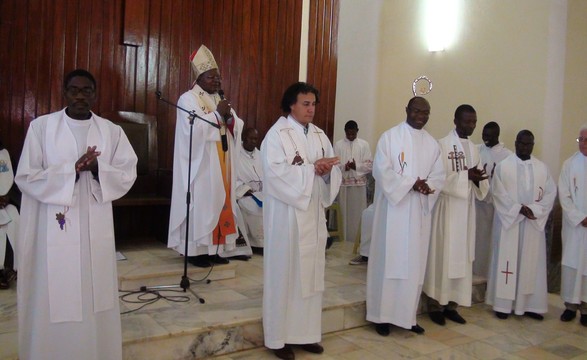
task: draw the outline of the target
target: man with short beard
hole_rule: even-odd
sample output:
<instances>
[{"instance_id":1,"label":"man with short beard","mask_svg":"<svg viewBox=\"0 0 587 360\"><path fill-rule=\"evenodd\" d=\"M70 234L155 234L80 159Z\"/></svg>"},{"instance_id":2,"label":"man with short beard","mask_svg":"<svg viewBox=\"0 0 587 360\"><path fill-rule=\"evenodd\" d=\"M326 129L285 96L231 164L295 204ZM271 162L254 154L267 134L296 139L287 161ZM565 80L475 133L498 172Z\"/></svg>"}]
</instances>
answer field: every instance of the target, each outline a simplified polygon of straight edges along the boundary
<instances>
[{"instance_id":1,"label":"man with short beard","mask_svg":"<svg viewBox=\"0 0 587 360\"><path fill-rule=\"evenodd\" d=\"M475 200L476 208L476 231L475 260L473 264L473 274L487 278L491 251L492 228L494 213L494 207L490 191L485 198ZM503 144L499 142L500 128L498 124L492 121L486 124L483 129L482 134L483 144L478 144L478 148L482 166L485 170L490 183L497 164L513 153L508 149Z\"/></svg>"},{"instance_id":2,"label":"man with short beard","mask_svg":"<svg viewBox=\"0 0 587 360\"><path fill-rule=\"evenodd\" d=\"M376 181L372 234L367 273L367 320L375 323L376 332L382 336L389 335L392 324L422 335L424 329L416 323L416 314L424 279L430 236L431 214L445 179L440 150L437 142L424 128L429 119L430 105L427 100L421 97L413 97L406 106L406 120L386 131L381 137L377 145L373 166L373 175Z\"/></svg>"},{"instance_id":3,"label":"man with short beard","mask_svg":"<svg viewBox=\"0 0 587 360\"><path fill-rule=\"evenodd\" d=\"M486 299L486 303L492 306L498 319L506 319L512 311L517 315L524 315L540 321L548 309L547 296L545 226L556 196L556 186L545 164L531 155L534 147L534 135L528 130L523 130L518 133L515 143L515 152L497 165L492 182L492 191L496 214L495 219L493 248Z\"/></svg>"},{"instance_id":4,"label":"man with short beard","mask_svg":"<svg viewBox=\"0 0 587 360\"><path fill-rule=\"evenodd\" d=\"M476 126L477 118L476 111L472 106L464 104L457 107L454 117L455 128L444 138L439 140L446 177L446 182L433 213L431 240L423 290L428 299L428 313L432 321L440 325L445 325L445 318L463 324L467 321L457 312L457 305L471 306L472 291L472 264L474 259L475 233L475 199L482 199L488 194L489 184L485 171L482 166L477 148L468 138L473 132Z\"/></svg>"}]
</instances>

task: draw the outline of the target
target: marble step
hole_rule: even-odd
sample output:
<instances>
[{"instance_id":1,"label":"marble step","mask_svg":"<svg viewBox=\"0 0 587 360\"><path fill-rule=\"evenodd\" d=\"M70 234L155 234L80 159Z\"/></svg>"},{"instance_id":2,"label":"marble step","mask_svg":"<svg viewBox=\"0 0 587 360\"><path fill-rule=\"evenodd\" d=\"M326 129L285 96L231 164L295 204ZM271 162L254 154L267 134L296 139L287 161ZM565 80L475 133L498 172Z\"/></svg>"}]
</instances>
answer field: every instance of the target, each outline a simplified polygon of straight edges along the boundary
<instances>
[{"instance_id":1,"label":"marble step","mask_svg":"<svg viewBox=\"0 0 587 360\"><path fill-rule=\"evenodd\" d=\"M146 267L138 267L118 277L119 281L119 289L125 291L136 290L145 287L179 285L183 275L183 264L179 263L174 265L157 265ZM224 265L216 265L213 270L202 268L197 268L188 264L187 276L191 279L196 280L202 279L219 280L234 278L236 275L236 265L232 263Z\"/></svg>"},{"instance_id":2,"label":"marble step","mask_svg":"<svg viewBox=\"0 0 587 360\"><path fill-rule=\"evenodd\" d=\"M224 304L220 306L210 305L193 306L187 310L177 307L175 320L169 319L160 333L142 334L133 338L126 338L123 343L124 359L137 359L154 358L162 360L195 359L224 355L263 346L263 334L261 314L261 301L248 299L244 299L231 305ZM365 285L362 281L352 282L326 288L323 301L322 328L323 334L364 326L368 324L366 320ZM473 302L478 303L484 300L486 285L485 278L474 277ZM201 327L190 327L198 317L204 317ZM177 331L168 330L173 321ZM425 312L422 300L419 312ZM204 289L200 295L204 296L208 293ZM129 320L123 318L123 324ZM333 283L338 279L332 278ZM239 281L238 277L232 281Z\"/></svg>"},{"instance_id":3,"label":"marble step","mask_svg":"<svg viewBox=\"0 0 587 360\"><path fill-rule=\"evenodd\" d=\"M179 285L183 274L184 264L184 257L172 250L167 248L162 244L151 241L138 246L117 249L119 254L121 254L127 259L117 261L119 289L127 291L137 290L143 287L174 285ZM236 264L233 262L225 265L216 265L212 271L208 268L198 268L188 263L187 274L189 278L197 280L206 278L212 280L218 280L234 278L236 275Z\"/></svg>"}]
</instances>

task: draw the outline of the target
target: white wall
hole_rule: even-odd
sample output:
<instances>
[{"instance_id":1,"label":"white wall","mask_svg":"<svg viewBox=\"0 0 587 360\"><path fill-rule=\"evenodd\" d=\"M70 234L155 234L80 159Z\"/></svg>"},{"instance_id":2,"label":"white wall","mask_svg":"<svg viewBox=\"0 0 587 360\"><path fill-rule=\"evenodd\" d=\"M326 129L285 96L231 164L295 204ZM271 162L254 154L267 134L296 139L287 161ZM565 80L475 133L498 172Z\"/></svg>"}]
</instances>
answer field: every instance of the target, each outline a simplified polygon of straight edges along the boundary
<instances>
[{"instance_id":1,"label":"white wall","mask_svg":"<svg viewBox=\"0 0 587 360\"><path fill-rule=\"evenodd\" d=\"M535 133L536 143L534 154L549 165L554 175L558 174L560 164L569 154L561 153L561 137L567 101L563 95L569 81L568 66L585 75L585 33L581 34L581 42L567 32L567 11L571 14L573 30L584 31L587 8L582 0L461 0L460 22L454 43L441 52L428 53L424 30L425 0L341 0L339 31L339 59L335 129L335 139L341 138L344 122L353 117L360 123L360 136L369 141L373 147L382 132L405 119L405 105L412 95L411 86L414 79L421 75L429 77L434 84L433 91L425 97L431 102L432 114L427 129L434 137L443 137L453 126L454 109L460 104L467 103L475 106L478 116L478 127L471 140L480 142L481 129L487 121L497 121L502 127L502 140L512 150L515 136L519 130L526 128ZM575 48L570 54L566 48L566 41L576 41ZM564 57L583 55L580 59L569 60Z\"/></svg>"},{"instance_id":2,"label":"white wall","mask_svg":"<svg viewBox=\"0 0 587 360\"><path fill-rule=\"evenodd\" d=\"M587 123L586 107L587 77L587 1L583 0L569 0L568 7L568 25L566 46L564 100L563 107L563 122L561 142L561 158L566 159L579 149L574 139L578 136L578 130L582 124Z\"/></svg>"},{"instance_id":3,"label":"white wall","mask_svg":"<svg viewBox=\"0 0 587 360\"><path fill-rule=\"evenodd\" d=\"M378 73L379 51L380 12L385 0L341 0L340 4L338 48L337 81L334 140L344 138L344 124L349 120L356 120L359 126L359 137L369 141L374 151L378 136L375 131L377 108L377 93L379 89L379 77Z\"/></svg>"}]
</instances>

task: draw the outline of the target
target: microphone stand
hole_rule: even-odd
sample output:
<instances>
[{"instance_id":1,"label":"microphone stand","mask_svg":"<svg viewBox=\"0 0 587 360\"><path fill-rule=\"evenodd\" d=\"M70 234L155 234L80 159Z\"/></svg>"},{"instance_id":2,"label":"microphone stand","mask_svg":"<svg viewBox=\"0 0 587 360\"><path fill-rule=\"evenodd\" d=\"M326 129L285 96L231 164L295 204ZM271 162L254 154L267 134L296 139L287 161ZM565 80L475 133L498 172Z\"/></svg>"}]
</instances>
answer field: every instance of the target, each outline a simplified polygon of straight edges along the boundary
<instances>
[{"instance_id":1,"label":"microphone stand","mask_svg":"<svg viewBox=\"0 0 587 360\"><path fill-rule=\"evenodd\" d=\"M190 280L187 275L189 244L189 229L191 195L190 186L192 162L192 151L193 129L193 125L196 118L203 121L216 128L220 128L220 125L209 121L197 115L195 111L189 111L163 98L160 91L156 91L156 95L159 100L180 110L185 112L190 116L188 116L190 127L189 142L188 165L187 191L186 194L186 220L185 243L184 255L183 274L179 286L185 293L188 289L203 305L205 303L205 299L197 295L190 287ZM177 288L179 285L161 285L159 286L143 286L139 289L143 291L150 290L162 290L166 289ZM211 282L207 279L207 283Z\"/></svg>"}]
</instances>

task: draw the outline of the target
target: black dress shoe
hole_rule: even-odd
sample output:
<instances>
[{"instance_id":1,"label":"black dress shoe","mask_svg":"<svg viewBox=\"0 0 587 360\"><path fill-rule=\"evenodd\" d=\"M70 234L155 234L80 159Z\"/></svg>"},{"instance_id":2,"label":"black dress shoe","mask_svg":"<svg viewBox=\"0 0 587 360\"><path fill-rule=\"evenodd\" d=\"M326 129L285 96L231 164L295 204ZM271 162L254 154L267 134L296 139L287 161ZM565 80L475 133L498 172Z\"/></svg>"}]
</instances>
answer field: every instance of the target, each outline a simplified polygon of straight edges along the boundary
<instances>
[{"instance_id":1,"label":"black dress shoe","mask_svg":"<svg viewBox=\"0 0 587 360\"><path fill-rule=\"evenodd\" d=\"M447 318L452 321L456 322L460 324L465 324L466 322L466 320L455 310L447 310L445 309L443 313L444 317Z\"/></svg>"},{"instance_id":2,"label":"black dress shoe","mask_svg":"<svg viewBox=\"0 0 587 360\"><path fill-rule=\"evenodd\" d=\"M327 238L326 249L329 249L332 245L334 240L333 237L329 237Z\"/></svg>"},{"instance_id":3,"label":"black dress shoe","mask_svg":"<svg viewBox=\"0 0 587 360\"><path fill-rule=\"evenodd\" d=\"M543 315L533 312L525 312L524 315L536 320L542 320L544 319Z\"/></svg>"},{"instance_id":4,"label":"black dress shoe","mask_svg":"<svg viewBox=\"0 0 587 360\"><path fill-rule=\"evenodd\" d=\"M6 276L5 277L5 273L3 269L0 269L0 289L4 290L9 288L9 283Z\"/></svg>"},{"instance_id":5,"label":"black dress shoe","mask_svg":"<svg viewBox=\"0 0 587 360\"><path fill-rule=\"evenodd\" d=\"M390 324L386 323L378 323L374 325L377 333L382 336L387 336L389 335L391 330L390 328Z\"/></svg>"},{"instance_id":6,"label":"black dress shoe","mask_svg":"<svg viewBox=\"0 0 587 360\"><path fill-rule=\"evenodd\" d=\"M509 314L501 312L495 311L495 314L497 318L502 319L507 319L509 316Z\"/></svg>"},{"instance_id":7,"label":"black dress shoe","mask_svg":"<svg viewBox=\"0 0 587 360\"><path fill-rule=\"evenodd\" d=\"M560 317L560 320L564 322L568 322L572 320L576 317L576 311L571 311L573 310L566 309L562 314Z\"/></svg>"},{"instance_id":8,"label":"black dress shoe","mask_svg":"<svg viewBox=\"0 0 587 360\"><path fill-rule=\"evenodd\" d=\"M410 330L410 331L415 333L418 334L423 334L425 331L426 330L417 324L413 326L412 326Z\"/></svg>"},{"instance_id":9,"label":"black dress shoe","mask_svg":"<svg viewBox=\"0 0 587 360\"><path fill-rule=\"evenodd\" d=\"M580 322L581 324L582 325L587 327L587 314L582 314L580 318Z\"/></svg>"},{"instance_id":10,"label":"black dress shoe","mask_svg":"<svg viewBox=\"0 0 587 360\"><path fill-rule=\"evenodd\" d=\"M432 311L434 312L429 312L429 316L431 320L435 323L439 325L444 326L446 322L445 319L444 314L440 311Z\"/></svg>"},{"instance_id":11,"label":"black dress shoe","mask_svg":"<svg viewBox=\"0 0 587 360\"><path fill-rule=\"evenodd\" d=\"M283 348L279 349L273 349L274 355L281 359L288 360L294 360L295 358L295 354L294 354L292 349L289 345L285 345Z\"/></svg>"},{"instance_id":12,"label":"black dress shoe","mask_svg":"<svg viewBox=\"0 0 587 360\"><path fill-rule=\"evenodd\" d=\"M192 256L188 257L188 262L193 265L197 267L207 268L211 266L208 255L200 255L198 256Z\"/></svg>"},{"instance_id":13,"label":"black dress shoe","mask_svg":"<svg viewBox=\"0 0 587 360\"><path fill-rule=\"evenodd\" d=\"M250 256L244 255L239 255L235 256L229 257L230 260L247 261L250 259Z\"/></svg>"},{"instance_id":14,"label":"black dress shoe","mask_svg":"<svg viewBox=\"0 0 587 360\"><path fill-rule=\"evenodd\" d=\"M311 344L303 344L299 346L303 349L303 350L308 352L317 354L321 354L324 352L324 348L318 343L313 343Z\"/></svg>"},{"instance_id":15,"label":"black dress shoe","mask_svg":"<svg viewBox=\"0 0 587 360\"><path fill-rule=\"evenodd\" d=\"M219 255L215 254L216 255L210 255L209 258L209 262L222 265L223 264L229 264L229 260L221 257Z\"/></svg>"}]
</instances>

